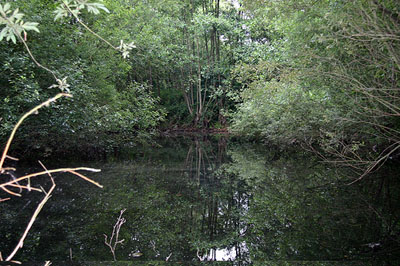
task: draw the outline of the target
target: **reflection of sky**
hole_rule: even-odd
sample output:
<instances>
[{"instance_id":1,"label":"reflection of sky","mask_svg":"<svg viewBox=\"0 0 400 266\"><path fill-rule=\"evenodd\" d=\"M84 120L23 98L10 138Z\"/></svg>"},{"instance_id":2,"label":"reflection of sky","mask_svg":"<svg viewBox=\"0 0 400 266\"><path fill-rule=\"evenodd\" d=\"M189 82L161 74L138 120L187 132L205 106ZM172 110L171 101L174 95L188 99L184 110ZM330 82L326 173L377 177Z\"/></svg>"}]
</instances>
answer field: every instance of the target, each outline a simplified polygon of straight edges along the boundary
<instances>
[{"instance_id":1,"label":"reflection of sky","mask_svg":"<svg viewBox=\"0 0 400 266\"><path fill-rule=\"evenodd\" d=\"M237 255L236 253L236 249L237 248L233 247L229 249L228 248L222 249L211 249L209 254L207 258L208 261L212 261L214 259L217 261L233 261L235 260ZM249 252L247 247L246 242L242 242L241 244L240 242L239 249L240 249L242 254ZM213 254L215 251L215 258L213 258Z\"/></svg>"}]
</instances>

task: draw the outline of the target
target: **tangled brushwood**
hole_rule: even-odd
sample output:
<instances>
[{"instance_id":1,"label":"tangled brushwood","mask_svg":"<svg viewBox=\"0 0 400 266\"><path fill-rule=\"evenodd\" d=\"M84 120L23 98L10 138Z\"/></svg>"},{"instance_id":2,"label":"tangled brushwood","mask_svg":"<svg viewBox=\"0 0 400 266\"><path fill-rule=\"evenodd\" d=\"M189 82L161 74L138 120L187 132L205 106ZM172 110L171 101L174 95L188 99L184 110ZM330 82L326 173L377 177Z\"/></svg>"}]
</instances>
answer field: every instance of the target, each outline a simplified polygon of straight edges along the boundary
<instances>
[{"instance_id":1,"label":"tangled brushwood","mask_svg":"<svg viewBox=\"0 0 400 266\"><path fill-rule=\"evenodd\" d=\"M13 197L23 197L23 191L36 191L44 194L44 196L40 203L39 203L23 233L13 251L4 260L0 251L0 261L6 261L20 264L20 262L13 259L19 249L23 247L24 241L43 207L49 199L56 186L52 174L62 172L67 172L79 177L101 188L103 187L98 183L78 172L79 171L99 172L99 169L88 168L84 167L74 168L61 168L48 170L39 160L39 164L43 167L43 171L33 173L19 177L16 177L14 173L16 168L4 166L7 159L17 161L18 159L8 155L9 150L17 130L26 118L33 114L37 113L40 108L47 106L54 102L61 97L71 97L71 95L65 93L61 93L38 105L22 116L18 122L14 127L3 151L0 161L0 174L1 180L7 176L8 181L0 184L0 188L8 196L4 197L0 194L0 203L11 199ZM40 184L32 185L31 178L35 177L47 174L53 184L50 189L46 191ZM18 188L18 192L13 191Z\"/></svg>"}]
</instances>

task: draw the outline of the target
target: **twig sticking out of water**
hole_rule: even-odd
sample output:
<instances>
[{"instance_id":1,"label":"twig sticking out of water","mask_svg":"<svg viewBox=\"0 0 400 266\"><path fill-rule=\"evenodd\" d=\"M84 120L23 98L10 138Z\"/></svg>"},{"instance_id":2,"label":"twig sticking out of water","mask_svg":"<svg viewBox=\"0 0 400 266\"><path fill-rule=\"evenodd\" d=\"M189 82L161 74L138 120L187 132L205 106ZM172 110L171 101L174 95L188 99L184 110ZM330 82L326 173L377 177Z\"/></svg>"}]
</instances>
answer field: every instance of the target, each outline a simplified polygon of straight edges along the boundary
<instances>
[{"instance_id":1,"label":"twig sticking out of water","mask_svg":"<svg viewBox=\"0 0 400 266\"><path fill-rule=\"evenodd\" d=\"M108 240L108 236L105 234L104 233L105 239L105 243L110 249L113 256L114 261L116 261L115 251L118 244L122 244L124 241L124 239L120 240L117 238L119 238L119 234L121 227L126 221L126 219L122 217L123 213L127 210L125 209L124 209L120 211L120 214L115 225L114 225L112 233L110 238L108 242L107 238ZM114 239L115 236L115 241ZM114 240L114 244L113 242Z\"/></svg>"},{"instance_id":2,"label":"twig sticking out of water","mask_svg":"<svg viewBox=\"0 0 400 266\"><path fill-rule=\"evenodd\" d=\"M197 253L196 254L198 258L200 261L204 261L207 257L207 254L206 254L202 256L200 256L200 251L197 247Z\"/></svg>"}]
</instances>

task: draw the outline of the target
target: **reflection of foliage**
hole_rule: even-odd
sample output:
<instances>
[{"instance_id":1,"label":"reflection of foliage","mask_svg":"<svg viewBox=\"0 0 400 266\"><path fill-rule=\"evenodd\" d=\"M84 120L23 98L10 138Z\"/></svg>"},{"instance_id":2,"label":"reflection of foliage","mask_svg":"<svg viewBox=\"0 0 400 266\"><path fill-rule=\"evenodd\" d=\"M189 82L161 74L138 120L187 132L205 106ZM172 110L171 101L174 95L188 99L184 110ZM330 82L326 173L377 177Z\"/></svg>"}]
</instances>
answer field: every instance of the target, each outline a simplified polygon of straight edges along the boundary
<instances>
[{"instance_id":1,"label":"reflection of foliage","mask_svg":"<svg viewBox=\"0 0 400 266\"><path fill-rule=\"evenodd\" d=\"M64 260L68 250L72 248L75 259L83 261L109 260L109 252L103 244L103 233L108 232L115 222L113 215L123 208L128 208L124 216L127 220L120 232L120 238L125 239L124 245L118 247L119 260L163 261L172 253L170 261L184 261L191 265L198 261L198 255L212 261L217 251L230 251L235 254L236 260L245 265L252 263L256 265L335 265L318 260L355 260L375 257L389 259L398 258L396 236L399 231L398 223L399 191L394 189L396 181L386 178L381 183L374 179L365 187L342 187L330 184L334 177L342 175L299 152L287 153L247 145L231 144L227 146L230 162L217 160L218 149L225 149L212 140L204 142L177 138L158 142L162 147L143 150L126 154L126 160L103 165L103 172L96 175L105 188L100 191L90 187L85 192L74 189L80 186L80 180L65 181L61 179L56 181L65 189L57 191L57 195L44 212L51 224L38 221L37 228L41 233L28 241L26 251L20 255L29 258L34 252L39 260L57 256ZM194 164L185 164L188 152L196 155L201 147L203 153L202 158L208 157L213 165L203 164L200 168L208 170L201 173L200 184L196 176L198 161L193 160ZM5 230L11 231L11 224L1 224L0 235ZM5 246L16 235L5 235ZM128 256L139 252L144 255L134 258ZM7 214L11 218L19 216L17 212ZM88 224L86 228L79 227L83 220ZM376 249L369 248L373 243L381 245ZM18 206L23 207L26 203L21 201ZM360 265L341 263L336 265ZM57 234L57 239L48 237ZM287 264L286 260L297 261Z\"/></svg>"},{"instance_id":2,"label":"reflection of foliage","mask_svg":"<svg viewBox=\"0 0 400 266\"><path fill-rule=\"evenodd\" d=\"M382 217L381 210L377 211L377 202L370 202L369 198L373 195L378 184L372 183L369 189L360 194L357 188L341 187L326 185L336 175L334 171L322 166L316 166L314 161L300 155L282 155L279 159L274 156L269 156L272 160L261 153L247 148L244 153L241 149L234 150L231 155L234 161L227 169L236 173L239 179L245 180L250 186L251 195L249 203L249 209L246 219L250 230L246 236L252 260L260 260L280 258L301 260L314 259L344 259L377 256L367 244L372 243L379 243L382 250L381 256L394 255L390 249L391 245L398 247L399 243L395 241L395 236L399 229L393 222L396 218L388 216ZM387 221L388 217L392 222Z\"/></svg>"}]
</instances>

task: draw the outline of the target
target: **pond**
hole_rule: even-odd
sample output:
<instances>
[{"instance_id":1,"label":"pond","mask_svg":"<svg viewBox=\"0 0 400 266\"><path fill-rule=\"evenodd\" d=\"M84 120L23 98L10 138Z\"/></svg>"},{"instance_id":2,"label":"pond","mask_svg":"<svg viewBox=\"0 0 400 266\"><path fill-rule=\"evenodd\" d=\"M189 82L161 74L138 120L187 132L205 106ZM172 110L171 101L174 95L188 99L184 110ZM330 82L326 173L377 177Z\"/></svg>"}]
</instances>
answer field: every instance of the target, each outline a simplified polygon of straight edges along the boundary
<instances>
[{"instance_id":1,"label":"pond","mask_svg":"<svg viewBox=\"0 0 400 266\"><path fill-rule=\"evenodd\" d=\"M119 240L125 240L115 247L116 265L163 265L166 261L183 265L193 265L202 261L219 261L223 265L399 265L400 255L400 200L398 170L393 165L382 171L382 176L374 176L348 187L349 174L328 164L321 163L319 159L301 150L286 152L254 144L237 143L224 136L181 136L161 139L151 147L127 150L106 160L94 162L74 162L70 160L53 162L42 160L48 168L57 167L87 166L102 169L101 173L91 173L87 175L103 185L103 190L70 174L55 174L56 189L43 209L28 235L24 245L15 258L29 265L44 265L44 261L51 260L54 265L110 265L113 258L111 250L105 243L105 235L109 239L122 209L126 211L120 216L126 220L120 227ZM0 203L0 249L4 258L14 248L43 194L35 192L25 192L22 197ZM31 181L47 188L51 185L49 178L44 176ZM34 171L33 167L19 167L20 174Z\"/></svg>"}]
</instances>

